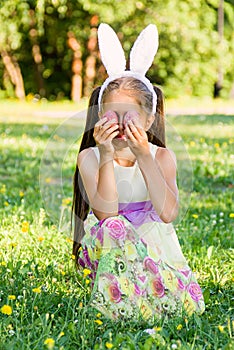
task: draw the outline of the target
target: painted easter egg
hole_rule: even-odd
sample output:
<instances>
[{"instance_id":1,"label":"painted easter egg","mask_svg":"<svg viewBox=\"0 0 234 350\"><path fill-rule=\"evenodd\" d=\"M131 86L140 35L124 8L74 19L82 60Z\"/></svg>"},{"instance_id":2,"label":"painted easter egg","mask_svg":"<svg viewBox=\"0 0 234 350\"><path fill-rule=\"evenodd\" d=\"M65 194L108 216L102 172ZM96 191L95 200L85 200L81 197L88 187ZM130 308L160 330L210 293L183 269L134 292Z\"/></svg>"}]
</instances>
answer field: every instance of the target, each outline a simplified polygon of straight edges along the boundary
<instances>
[{"instance_id":1,"label":"painted easter egg","mask_svg":"<svg viewBox=\"0 0 234 350\"><path fill-rule=\"evenodd\" d=\"M112 119L114 124L118 124L118 118L117 114L113 111L112 110L108 110L102 117L102 118L106 117L107 118L107 122L111 121Z\"/></svg>"},{"instance_id":2,"label":"painted easter egg","mask_svg":"<svg viewBox=\"0 0 234 350\"><path fill-rule=\"evenodd\" d=\"M134 110L131 110L127 112L124 117L124 121L123 122L125 128L126 126L129 122L129 121L136 120L139 116L138 112Z\"/></svg>"}]
</instances>

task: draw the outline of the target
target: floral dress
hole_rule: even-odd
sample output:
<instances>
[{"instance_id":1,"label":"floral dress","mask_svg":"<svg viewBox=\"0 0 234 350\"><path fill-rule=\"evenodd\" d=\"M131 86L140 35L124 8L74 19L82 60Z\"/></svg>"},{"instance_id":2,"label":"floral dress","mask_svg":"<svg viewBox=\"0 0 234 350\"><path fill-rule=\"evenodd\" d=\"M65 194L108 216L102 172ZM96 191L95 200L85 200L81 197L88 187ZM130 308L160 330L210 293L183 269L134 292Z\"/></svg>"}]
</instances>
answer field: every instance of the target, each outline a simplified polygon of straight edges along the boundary
<instances>
[{"instance_id":1,"label":"floral dress","mask_svg":"<svg viewBox=\"0 0 234 350\"><path fill-rule=\"evenodd\" d=\"M81 266L89 270L92 283L91 305L111 319L125 318L136 319L151 319L159 318L163 315L171 317L185 313L190 315L194 312L202 313L205 307L202 292L194 274L189 267L181 250L175 230L172 223L164 223L158 216L151 203L144 179L136 161L133 167L125 167L118 165L114 160L114 168L119 200L119 215L99 221L91 211L85 221L85 230L86 234L81 241L82 246L78 261ZM151 152L154 157L158 147L150 143ZM99 149L95 146L93 149L99 162Z\"/></svg>"}]
</instances>

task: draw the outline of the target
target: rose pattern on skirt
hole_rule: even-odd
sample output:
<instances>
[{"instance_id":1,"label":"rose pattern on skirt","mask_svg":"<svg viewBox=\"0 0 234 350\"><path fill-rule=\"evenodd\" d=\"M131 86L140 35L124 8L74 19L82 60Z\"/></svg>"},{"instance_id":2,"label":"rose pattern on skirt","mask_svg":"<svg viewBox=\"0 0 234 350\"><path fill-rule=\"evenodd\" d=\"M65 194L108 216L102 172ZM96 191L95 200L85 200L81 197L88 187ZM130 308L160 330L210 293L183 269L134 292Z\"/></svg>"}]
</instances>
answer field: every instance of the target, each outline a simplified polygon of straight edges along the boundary
<instances>
[{"instance_id":1,"label":"rose pattern on skirt","mask_svg":"<svg viewBox=\"0 0 234 350\"><path fill-rule=\"evenodd\" d=\"M143 266L149 271L151 272L151 273L156 275L159 271L157 266L153 259L149 258L151 257L146 257L143 262Z\"/></svg>"},{"instance_id":2,"label":"rose pattern on skirt","mask_svg":"<svg viewBox=\"0 0 234 350\"><path fill-rule=\"evenodd\" d=\"M110 297L110 300L115 303L119 303L121 300L121 292L119 288L117 283L114 283L110 284L108 288L108 292Z\"/></svg>"},{"instance_id":3,"label":"rose pattern on skirt","mask_svg":"<svg viewBox=\"0 0 234 350\"><path fill-rule=\"evenodd\" d=\"M125 238L126 234L125 226L122 220L116 219L108 219L107 218L105 227L106 227L110 230L109 233L109 234L113 239L122 240Z\"/></svg>"},{"instance_id":4,"label":"rose pattern on skirt","mask_svg":"<svg viewBox=\"0 0 234 350\"><path fill-rule=\"evenodd\" d=\"M197 283L193 282L192 282L188 285L187 289L190 294L192 299L196 302L198 302L202 297L202 292L200 287Z\"/></svg>"},{"instance_id":5,"label":"rose pattern on skirt","mask_svg":"<svg viewBox=\"0 0 234 350\"><path fill-rule=\"evenodd\" d=\"M165 294L165 289L163 284L161 278L157 278L153 280L152 281L152 289L153 295L159 298L162 298Z\"/></svg>"}]
</instances>

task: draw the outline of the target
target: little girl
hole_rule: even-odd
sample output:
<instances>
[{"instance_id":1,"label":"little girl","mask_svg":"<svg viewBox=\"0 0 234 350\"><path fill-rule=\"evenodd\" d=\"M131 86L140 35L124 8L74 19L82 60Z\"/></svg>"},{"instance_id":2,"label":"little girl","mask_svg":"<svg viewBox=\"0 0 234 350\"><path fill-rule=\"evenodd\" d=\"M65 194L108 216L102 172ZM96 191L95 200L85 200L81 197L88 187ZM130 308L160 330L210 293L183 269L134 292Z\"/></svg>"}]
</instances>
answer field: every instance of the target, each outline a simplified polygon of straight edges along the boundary
<instances>
[{"instance_id":1,"label":"little girl","mask_svg":"<svg viewBox=\"0 0 234 350\"><path fill-rule=\"evenodd\" d=\"M94 90L90 100L85 130L78 155L74 181L73 211L75 220L73 253L76 257L78 266L86 268L92 281L91 304L106 316L115 319L122 318L149 319L164 316L172 317L185 311L189 316L194 312L204 312L204 302L201 290L182 253L172 222L177 217L179 208L178 191L176 180L176 158L174 152L166 148L165 137L163 98L161 90L153 86L144 74L151 64L157 49L157 28L151 24L139 36L132 49L130 57L130 70L126 71L123 62L124 53L114 31L106 24L99 25L98 36L102 60L106 67L109 76L102 86Z\"/></svg>"}]
</instances>

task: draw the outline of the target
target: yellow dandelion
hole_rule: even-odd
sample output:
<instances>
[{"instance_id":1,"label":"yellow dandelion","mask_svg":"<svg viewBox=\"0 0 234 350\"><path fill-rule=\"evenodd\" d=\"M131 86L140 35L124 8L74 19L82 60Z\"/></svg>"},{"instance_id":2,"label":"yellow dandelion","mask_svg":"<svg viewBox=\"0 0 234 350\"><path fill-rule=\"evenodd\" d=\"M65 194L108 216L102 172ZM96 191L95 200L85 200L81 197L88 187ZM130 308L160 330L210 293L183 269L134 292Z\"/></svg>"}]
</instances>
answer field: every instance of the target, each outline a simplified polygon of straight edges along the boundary
<instances>
[{"instance_id":1,"label":"yellow dandelion","mask_svg":"<svg viewBox=\"0 0 234 350\"><path fill-rule=\"evenodd\" d=\"M12 314L12 307L9 305L3 305L1 309L1 313L2 313L9 316Z\"/></svg>"},{"instance_id":2,"label":"yellow dandelion","mask_svg":"<svg viewBox=\"0 0 234 350\"><path fill-rule=\"evenodd\" d=\"M69 198L64 198L62 201L62 205L65 206L69 205L71 203L71 199Z\"/></svg>"},{"instance_id":3,"label":"yellow dandelion","mask_svg":"<svg viewBox=\"0 0 234 350\"><path fill-rule=\"evenodd\" d=\"M101 313L97 313L96 317L99 318L101 317Z\"/></svg>"},{"instance_id":4,"label":"yellow dandelion","mask_svg":"<svg viewBox=\"0 0 234 350\"><path fill-rule=\"evenodd\" d=\"M36 312L38 310L38 306L34 306L33 310L34 309Z\"/></svg>"},{"instance_id":5,"label":"yellow dandelion","mask_svg":"<svg viewBox=\"0 0 234 350\"><path fill-rule=\"evenodd\" d=\"M4 206L9 206L9 204L6 200L4 203Z\"/></svg>"},{"instance_id":6,"label":"yellow dandelion","mask_svg":"<svg viewBox=\"0 0 234 350\"><path fill-rule=\"evenodd\" d=\"M61 269L61 273L64 277L65 273L63 270L62 271Z\"/></svg>"},{"instance_id":7,"label":"yellow dandelion","mask_svg":"<svg viewBox=\"0 0 234 350\"><path fill-rule=\"evenodd\" d=\"M183 328L182 324L180 324L177 326L177 330L181 330Z\"/></svg>"},{"instance_id":8,"label":"yellow dandelion","mask_svg":"<svg viewBox=\"0 0 234 350\"><path fill-rule=\"evenodd\" d=\"M16 298L16 296L14 295L9 295L8 298L10 300L15 300Z\"/></svg>"},{"instance_id":9,"label":"yellow dandelion","mask_svg":"<svg viewBox=\"0 0 234 350\"><path fill-rule=\"evenodd\" d=\"M10 245L12 248L16 247L17 245L17 243L15 242L11 242Z\"/></svg>"},{"instance_id":10,"label":"yellow dandelion","mask_svg":"<svg viewBox=\"0 0 234 350\"><path fill-rule=\"evenodd\" d=\"M190 146L192 146L192 147L196 145L197 144L193 141L190 141Z\"/></svg>"},{"instance_id":11,"label":"yellow dandelion","mask_svg":"<svg viewBox=\"0 0 234 350\"><path fill-rule=\"evenodd\" d=\"M59 336L58 337L60 338L66 334L64 332L60 332Z\"/></svg>"},{"instance_id":12,"label":"yellow dandelion","mask_svg":"<svg viewBox=\"0 0 234 350\"><path fill-rule=\"evenodd\" d=\"M91 270L90 270L86 268L84 268L83 271L84 278L85 278L89 275L91 274Z\"/></svg>"},{"instance_id":13,"label":"yellow dandelion","mask_svg":"<svg viewBox=\"0 0 234 350\"><path fill-rule=\"evenodd\" d=\"M109 342L106 342L105 344L107 349L111 349L113 346L113 344Z\"/></svg>"},{"instance_id":14,"label":"yellow dandelion","mask_svg":"<svg viewBox=\"0 0 234 350\"><path fill-rule=\"evenodd\" d=\"M229 144L232 144L234 141L233 139L229 139Z\"/></svg>"},{"instance_id":15,"label":"yellow dandelion","mask_svg":"<svg viewBox=\"0 0 234 350\"><path fill-rule=\"evenodd\" d=\"M220 147L219 143L215 143L214 146L215 148L219 148Z\"/></svg>"},{"instance_id":16,"label":"yellow dandelion","mask_svg":"<svg viewBox=\"0 0 234 350\"><path fill-rule=\"evenodd\" d=\"M87 285L90 284L90 280L86 279L85 282Z\"/></svg>"},{"instance_id":17,"label":"yellow dandelion","mask_svg":"<svg viewBox=\"0 0 234 350\"><path fill-rule=\"evenodd\" d=\"M198 215L196 214L192 214L192 217L196 219L198 218Z\"/></svg>"},{"instance_id":18,"label":"yellow dandelion","mask_svg":"<svg viewBox=\"0 0 234 350\"><path fill-rule=\"evenodd\" d=\"M100 320L98 319L93 321L99 325L102 325L104 323Z\"/></svg>"},{"instance_id":19,"label":"yellow dandelion","mask_svg":"<svg viewBox=\"0 0 234 350\"><path fill-rule=\"evenodd\" d=\"M234 218L234 213L230 213L229 216L230 218Z\"/></svg>"},{"instance_id":20,"label":"yellow dandelion","mask_svg":"<svg viewBox=\"0 0 234 350\"><path fill-rule=\"evenodd\" d=\"M47 338L44 342L44 343L47 347L49 350L53 349L55 344L55 342L53 338Z\"/></svg>"},{"instance_id":21,"label":"yellow dandelion","mask_svg":"<svg viewBox=\"0 0 234 350\"><path fill-rule=\"evenodd\" d=\"M67 237L66 240L68 243L73 243L73 240L71 238Z\"/></svg>"},{"instance_id":22,"label":"yellow dandelion","mask_svg":"<svg viewBox=\"0 0 234 350\"><path fill-rule=\"evenodd\" d=\"M2 266L6 266L7 265L5 261L3 261L0 263Z\"/></svg>"},{"instance_id":23,"label":"yellow dandelion","mask_svg":"<svg viewBox=\"0 0 234 350\"><path fill-rule=\"evenodd\" d=\"M22 224L21 231L25 233L28 232L29 228L29 223L26 221L25 220Z\"/></svg>"},{"instance_id":24,"label":"yellow dandelion","mask_svg":"<svg viewBox=\"0 0 234 350\"><path fill-rule=\"evenodd\" d=\"M82 251L82 246L80 246L78 250L78 252Z\"/></svg>"},{"instance_id":25,"label":"yellow dandelion","mask_svg":"<svg viewBox=\"0 0 234 350\"><path fill-rule=\"evenodd\" d=\"M0 193L5 194L6 192L6 185L2 185L1 190L0 188Z\"/></svg>"},{"instance_id":26,"label":"yellow dandelion","mask_svg":"<svg viewBox=\"0 0 234 350\"><path fill-rule=\"evenodd\" d=\"M222 146L226 148L228 144L226 143L228 142L223 142Z\"/></svg>"},{"instance_id":27,"label":"yellow dandelion","mask_svg":"<svg viewBox=\"0 0 234 350\"><path fill-rule=\"evenodd\" d=\"M153 328L155 331L159 331L158 332L162 330L162 327L155 327Z\"/></svg>"},{"instance_id":28,"label":"yellow dandelion","mask_svg":"<svg viewBox=\"0 0 234 350\"><path fill-rule=\"evenodd\" d=\"M41 236L39 236L38 239L39 242L42 242L45 238Z\"/></svg>"},{"instance_id":29,"label":"yellow dandelion","mask_svg":"<svg viewBox=\"0 0 234 350\"><path fill-rule=\"evenodd\" d=\"M50 178L46 178L45 181L47 183L51 183L52 179Z\"/></svg>"},{"instance_id":30,"label":"yellow dandelion","mask_svg":"<svg viewBox=\"0 0 234 350\"><path fill-rule=\"evenodd\" d=\"M83 303L81 301L79 304L79 308L82 308L83 307Z\"/></svg>"},{"instance_id":31,"label":"yellow dandelion","mask_svg":"<svg viewBox=\"0 0 234 350\"><path fill-rule=\"evenodd\" d=\"M32 292L35 293L40 294L41 292L41 288L39 287L37 288L32 289Z\"/></svg>"},{"instance_id":32,"label":"yellow dandelion","mask_svg":"<svg viewBox=\"0 0 234 350\"><path fill-rule=\"evenodd\" d=\"M76 258L76 257L73 253L71 256L72 261L73 260L77 259Z\"/></svg>"},{"instance_id":33,"label":"yellow dandelion","mask_svg":"<svg viewBox=\"0 0 234 350\"><path fill-rule=\"evenodd\" d=\"M221 333L225 332L224 331L224 326L218 325L218 328Z\"/></svg>"},{"instance_id":34,"label":"yellow dandelion","mask_svg":"<svg viewBox=\"0 0 234 350\"><path fill-rule=\"evenodd\" d=\"M20 191L19 194L20 197L23 197L24 196L24 192L22 191Z\"/></svg>"}]
</instances>

